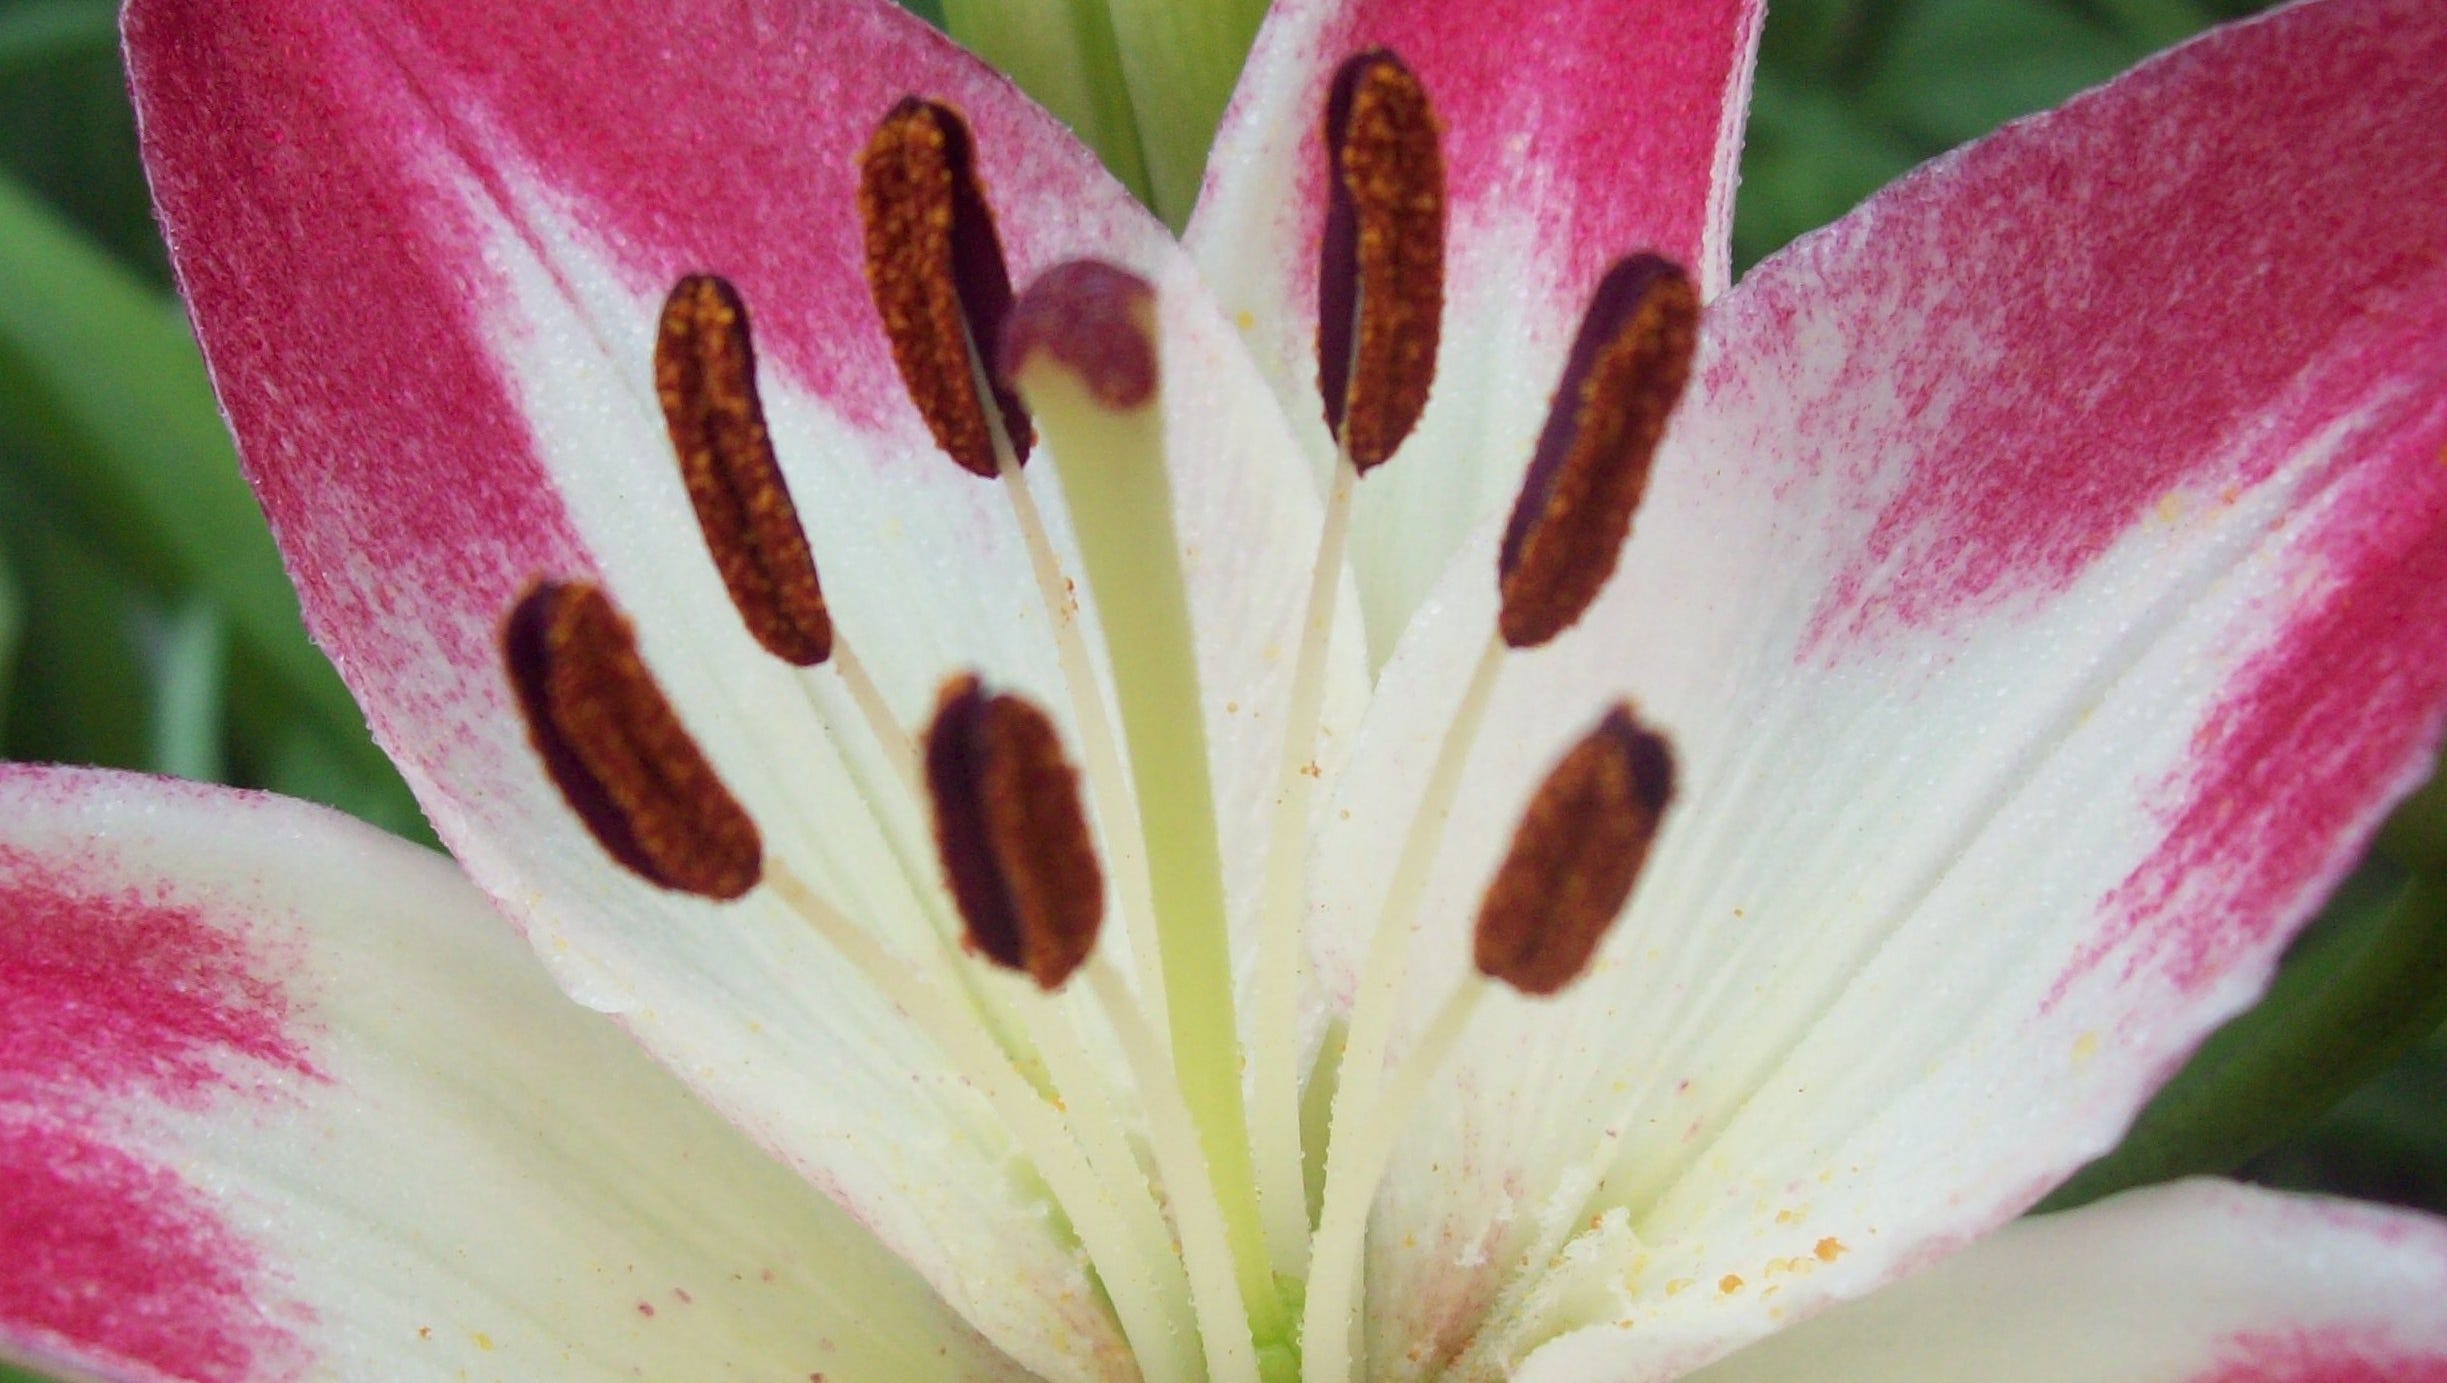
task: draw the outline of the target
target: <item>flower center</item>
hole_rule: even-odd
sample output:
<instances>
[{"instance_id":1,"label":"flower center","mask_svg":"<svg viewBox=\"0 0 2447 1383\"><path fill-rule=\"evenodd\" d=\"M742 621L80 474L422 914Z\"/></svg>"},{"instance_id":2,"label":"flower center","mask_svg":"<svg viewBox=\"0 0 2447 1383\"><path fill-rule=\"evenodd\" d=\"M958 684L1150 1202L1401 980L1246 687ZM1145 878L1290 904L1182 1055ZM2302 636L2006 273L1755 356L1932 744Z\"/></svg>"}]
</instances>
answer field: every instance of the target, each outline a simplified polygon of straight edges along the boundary
<instances>
[{"instance_id":1,"label":"flower center","mask_svg":"<svg viewBox=\"0 0 2447 1383\"><path fill-rule=\"evenodd\" d=\"M1697 296L1681 270L1649 255L1624 260L1597 289L1506 532L1497 574L1501 612L1438 748L1380 905L1339 1057L1319 1059L1307 1085L1334 1091L1323 1147L1302 1143L1305 851L1326 657L1355 488L1412 434L1433 385L1444 298L1445 197L1438 124L1422 86L1392 54L1371 50L1343 64L1323 113L1331 189L1321 248L1318 383L1336 453L1286 705L1247 1022L1236 1011L1221 862L1188 598L1172 521L1155 289L1110 264L1066 263L1014 299L969 128L951 107L912 96L884 116L860 161L867 280L909 400L948 460L1001 492L1027 551L1064 682L1078 766L1046 710L954 668L922 732L897 722L829 611L760 405L747 307L723 279L691 274L669 294L652 367L675 456L713 563L748 632L809 684L836 677L897 782L860 785L871 802L898 791L933 820L932 844L885 830L937 922L941 955L900 956L775 856L667 703L607 595L585 584L537 582L505 621L504 658L538 753L575 813L615 861L661 887L720 901L767 889L894 1002L991 1106L1058 1205L1149 1383L1351 1383L1369 1205L1398 1140L1492 983L1547 996L1575 981L1630 895L1674 788L1670 750L1625 704L1572 746L1531 796L1477 918L1474 962L1398 1063L1387 1053L1420 906L1496 678L1511 650L1541 646L1577 622L1610 576L1695 350ZM1066 570L1022 470L1036 449L1053 456L1080 570ZM1130 1072L1129 1091L1112 1090L1082 1023L1108 1030ZM1077 614L1075 576L1094 594L1111 696ZM978 960L1028 976L1035 989L983 985ZM1099 947L1109 888L1125 945ZM1323 1194L1312 1218L1308 1171L1321 1158Z\"/></svg>"}]
</instances>

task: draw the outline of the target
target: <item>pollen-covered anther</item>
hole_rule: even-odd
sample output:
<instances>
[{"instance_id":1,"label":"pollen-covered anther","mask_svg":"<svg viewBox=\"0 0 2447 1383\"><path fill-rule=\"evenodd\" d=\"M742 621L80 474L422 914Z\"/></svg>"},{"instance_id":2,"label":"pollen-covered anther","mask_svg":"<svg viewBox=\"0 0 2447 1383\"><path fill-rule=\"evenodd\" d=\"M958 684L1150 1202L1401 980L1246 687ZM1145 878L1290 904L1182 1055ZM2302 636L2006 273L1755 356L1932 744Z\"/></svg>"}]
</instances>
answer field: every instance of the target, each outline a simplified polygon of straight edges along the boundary
<instances>
[{"instance_id":1,"label":"pollen-covered anther","mask_svg":"<svg viewBox=\"0 0 2447 1383\"><path fill-rule=\"evenodd\" d=\"M997 357L998 376L1024 391L1050 367L1075 382L1086 399L1100 409L1119 412L1139 409L1154 397L1159 383L1153 286L1133 272L1099 260L1078 260L1062 263L1040 275L1019 297L1006 324ZM1030 400L1044 408L1032 390Z\"/></svg>"},{"instance_id":2,"label":"pollen-covered anther","mask_svg":"<svg viewBox=\"0 0 2447 1383\"><path fill-rule=\"evenodd\" d=\"M1618 705L1566 753L1535 792L1482 904L1475 936L1475 963L1480 972L1530 995L1554 995L1581 975L1632 892L1673 792L1675 766L1664 738L1642 725L1628 706Z\"/></svg>"},{"instance_id":3,"label":"pollen-covered anther","mask_svg":"<svg viewBox=\"0 0 2447 1383\"><path fill-rule=\"evenodd\" d=\"M662 311L654 353L655 386L686 489L714 563L749 632L773 655L800 667L819 665L832 653L832 628L817 570L769 436L755 383L755 361L746 308L732 284L712 275L689 275L673 288Z\"/></svg>"},{"instance_id":4,"label":"pollen-covered anther","mask_svg":"<svg viewBox=\"0 0 2447 1383\"><path fill-rule=\"evenodd\" d=\"M1017 462L1025 462L1031 439L1030 423L1018 399L997 386L981 396L981 353L993 349L1012 304L1010 281L991 213L975 174L973 141L965 121L949 106L912 96L900 101L879 125L861 157L859 203L864 229L866 278L894 359L912 401L941 448L961 467L989 479L999 472L989 408L996 410Z\"/></svg>"},{"instance_id":5,"label":"pollen-covered anther","mask_svg":"<svg viewBox=\"0 0 2447 1383\"><path fill-rule=\"evenodd\" d=\"M764 868L759 831L681 723L639 655L632 628L601 589L587 583L537 582L520 598L505 620L503 639L507 670L534 746L566 801L615 861L665 888L719 900L735 899L759 884Z\"/></svg>"},{"instance_id":6,"label":"pollen-covered anther","mask_svg":"<svg viewBox=\"0 0 2447 1383\"><path fill-rule=\"evenodd\" d=\"M1059 987L1090 956L1102 918L1105 889L1074 771L1064 756L1057 731L1043 711L1014 694L988 694L976 678L963 676L944 686L926 740L925 765L939 853L971 950L1008 969L1024 971L1048 992Z\"/></svg>"},{"instance_id":7,"label":"pollen-covered anther","mask_svg":"<svg viewBox=\"0 0 2447 1383\"><path fill-rule=\"evenodd\" d=\"M1349 58L1338 72L1329 99L1324 136L1331 178L1319 273L1319 382L1327 422L1360 474L1389 459L1413 429L1425 407L1435 371L1444 301L1446 194L1439 123L1419 80L1390 52L1375 49Z\"/></svg>"},{"instance_id":8,"label":"pollen-covered anther","mask_svg":"<svg viewBox=\"0 0 2447 1383\"><path fill-rule=\"evenodd\" d=\"M1680 266L1645 253L1619 262L1600 283L1569 357L1536 452L1527 471L1500 550L1500 633L1509 646L1526 649L1545 643L1578 622L1613 573L1670 417L1683 394L1697 347L1699 304L1696 288Z\"/></svg>"}]
</instances>

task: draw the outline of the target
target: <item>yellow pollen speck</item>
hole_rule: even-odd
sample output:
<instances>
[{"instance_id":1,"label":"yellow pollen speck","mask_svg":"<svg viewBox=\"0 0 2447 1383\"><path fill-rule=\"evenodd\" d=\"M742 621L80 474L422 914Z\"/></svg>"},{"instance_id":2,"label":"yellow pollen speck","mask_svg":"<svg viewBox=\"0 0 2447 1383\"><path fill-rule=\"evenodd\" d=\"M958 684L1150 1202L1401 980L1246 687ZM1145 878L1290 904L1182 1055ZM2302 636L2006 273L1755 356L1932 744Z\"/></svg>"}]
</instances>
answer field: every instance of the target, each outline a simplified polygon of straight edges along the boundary
<instances>
[{"instance_id":1,"label":"yellow pollen speck","mask_svg":"<svg viewBox=\"0 0 2447 1383\"><path fill-rule=\"evenodd\" d=\"M491 1352L494 1347L492 1339L487 1333L480 1331L471 1332L472 1339L480 1351Z\"/></svg>"},{"instance_id":2,"label":"yellow pollen speck","mask_svg":"<svg viewBox=\"0 0 2447 1383\"><path fill-rule=\"evenodd\" d=\"M1778 1211L1775 1216L1775 1222L1779 1224L1791 1224L1797 1222L1800 1218L1800 1212L1791 1208L1786 1208Z\"/></svg>"},{"instance_id":3,"label":"yellow pollen speck","mask_svg":"<svg viewBox=\"0 0 2447 1383\"><path fill-rule=\"evenodd\" d=\"M2178 520L2182 513L2182 504L2180 496L2171 492L2159 498L2156 507L2156 514L2160 521L2171 524Z\"/></svg>"},{"instance_id":4,"label":"yellow pollen speck","mask_svg":"<svg viewBox=\"0 0 2447 1383\"><path fill-rule=\"evenodd\" d=\"M1744 1287L1744 1280L1741 1276L1734 1274L1728 1274L1721 1278L1718 1285L1721 1294L1731 1295L1738 1292Z\"/></svg>"},{"instance_id":5,"label":"yellow pollen speck","mask_svg":"<svg viewBox=\"0 0 2447 1383\"><path fill-rule=\"evenodd\" d=\"M1235 315L1235 324L1241 331L1246 332L1254 330L1257 322L1253 312L1243 309Z\"/></svg>"},{"instance_id":6,"label":"yellow pollen speck","mask_svg":"<svg viewBox=\"0 0 2447 1383\"><path fill-rule=\"evenodd\" d=\"M1669 1297L1677 1295L1693 1285L1692 1279L1686 1278L1676 1278L1667 1282L1664 1289L1665 1295Z\"/></svg>"},{"instance_id":7,"label":"yellow pollen speck","mask_svg":"<svg viewBox=\"0 0 2447 1383\"><path fill-rule=\"evenodd\" d=\"M1847 1250L1838 1238L1826 1237L1818 1241L1814 1248L1814 1254L1821 1262L1832 1263Z\"/></svg>"},{"instance_id":8,"label":"yellow pollen speck","mask_svg":"<svg viewBox=\"0 0 2447 1383\"><path fill-rule=\"evenodd\" d=\"M2075 1042L2072 1049L2072 1059L2077 1064L2086 1063L2095 1056L2101 1044L2098 1034L2094 1032L2087 1032L2080 1035Z\"/></svg>"}]
</instances>

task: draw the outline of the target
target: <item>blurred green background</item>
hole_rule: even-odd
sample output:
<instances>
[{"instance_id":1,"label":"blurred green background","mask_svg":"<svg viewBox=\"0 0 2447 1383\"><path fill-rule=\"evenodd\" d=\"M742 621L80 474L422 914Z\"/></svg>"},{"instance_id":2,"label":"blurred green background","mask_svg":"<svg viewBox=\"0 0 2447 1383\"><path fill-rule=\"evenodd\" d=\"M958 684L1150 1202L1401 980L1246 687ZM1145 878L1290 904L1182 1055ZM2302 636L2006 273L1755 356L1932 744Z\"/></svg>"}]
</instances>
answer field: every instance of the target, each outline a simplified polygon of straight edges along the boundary
<instances>
[{"instance_id":1,"label":"blurred green background","mask_svg":"<svg viewBox=\"0 0 2447 1383\"><path fill-rule=\"evenodd\" d=\"M0 757L115 765L258 786L330 803L406 835L431 841L405 790L368 742L352 704L304 637L261 521L242 485L176 304L147 205L117 58L112 0L0 0ZM2270 1003L2223 1033L2152 1110L2125 1149L2082 1179L2065 1200L2194 1169L2234 1170L2280 1186L2323 1189L2447 1211L2447 1046L2438 1034L2447 970L2447 810L2435 788L2398 815L2379 848L2297 949ZM1914 163L2099 81L2210 24L2260 8L2249 0L1781 0L1771 8L1743 172L1736 245L1744 266L1827 220Z\"/></svg>"}]
</instances>

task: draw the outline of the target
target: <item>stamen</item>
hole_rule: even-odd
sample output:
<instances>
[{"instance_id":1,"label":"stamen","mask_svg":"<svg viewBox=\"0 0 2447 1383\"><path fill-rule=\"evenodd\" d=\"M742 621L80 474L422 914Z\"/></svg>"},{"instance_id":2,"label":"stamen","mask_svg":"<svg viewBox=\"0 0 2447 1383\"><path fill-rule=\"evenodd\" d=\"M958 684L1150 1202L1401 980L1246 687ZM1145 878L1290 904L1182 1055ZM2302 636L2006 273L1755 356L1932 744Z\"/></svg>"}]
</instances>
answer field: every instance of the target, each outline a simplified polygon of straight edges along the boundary
<instances>
[{"instance_id":1,"label":"stamen","mask_svg":"<svg viewBox=\"0 0 2447 1383\"><path fill-rule=\"evenodd\" d=\"M1357 1244L1341 1242L1362 1236L1375 1176L1370 1172L1386 1053L1398 1002L1408 973L1409 945L1420 905L1505 655L1505 645L1491 635L1469 678L1436 751L1380 905L1359 975L1329 1119L1324 1191L1303 1322L1303 1383L1349 1383L1349 1320L1359 1293ZM1328 1223L1343 1226L1334 1239L1325 1234Z\"/></svg>"},{"instance_id":2,"label":"stamen","mask_svg":"<svg viewBox=\"0 0 2447 1383\"><path fill-rule=\"evenodd\" d=\"M504 622L505 663L534 745L563 796L607 852L624 866L662 887L717 900L737 899L760 882L764 861L759 831L689 735L638 654L632 628L599 587L581 583L537 582L521 597Z\"/></svg>"},{"instance_id":3,"label":"stamen","mask_svg":"<svg viewBox=\"0 0 2447 1383\"><path fill-rule=\"evenodd\" d=\"M1493 979L1535 996L1555 993L1579 975L1630 893L1672 792L1673 763L1664 739L1639 724L1627 706L1617 706L1563 757L1533 795L1511 848L1488 888L1477 925L1477 975L1465 975L1446 997L1375 1099L1360 1093L1350 1109L1337 1091L1324 1202L1313 1252L1304 1376L1313 1383L1341 1383L1352 1351L1349 1323L1359 1302L1367 1214L1398 1137L1422 1103L1430 1078L1446 1062ZM1345 1080L1355 1074L1346 1057Z\"/></svg>"},{"instance_id":4,"label":"stamen","mask_svg":"<svg viewBox=\"0 0 2447 1383\"><path fill-rule=\"evenodd\" d=\"M1644 253L1619 262L1599 284L1572 350L1505 535L1499 562L1501 634L1515 648L1538 647L1580 619L1613 573L1669 417L1682 395L1696 349L1699 305L1695 287L1681 267Z\"/></svg>"},{"instance_id":5,"label":"stamen","mask_svg":"<svg viewBox=\"0 0 2447 1383\"><path fill-rule=\"evenodd\" d=\"M1442 317L1445 203L1438 123L1417 80L1391 54L1375 49L1345 61L1329 95L1325 134L1330 197L1320 263L1319 381L1338 452L1312 568L1279 753L1262 892L1254 988L1251 1093L1253 1154L1277 1272L1293 1279L1306 1274L1309 1238L1295 1017L1307 967L1301 935L1306 832L1318 778L1312 767L1323 701L1324 676L1358 475L1390 458L1417 423L1432 383Z\"/></svg>"},{"instance_id":6,"label":"stamen","mask_svg":"<svg viewBox=\"0 0 2447 1383\"><path fill-rule=\"evenodd\" d=\"M778 658L803 668L824 662L832 651L832 627L814 563L769 436L756 389L753 347L744 303L730 283L710 275L689 275L674 286L663 309L654 354L654 381L683 480L714 562L746 626L759 643Z\"/></svg>"},{"instance_id":7,"label":"stamen","mask_svg":"<svg viewBox=\"0 0 2447 1383\"><path fill-rule=\"evenodd\" d=\"M1475 963L1480 972L1529 995L1554 995L1580 975L1629 897L1673 792L1674 767L1670 749L1662 737L1640 724L1627 705L1617 705L1561 759L1535 792L1484 900L1476 928Z\"/></svg>"},{"instance_id":8,"label":"stamen","mask_svg":"<svg viewBox=\"0 0 2447 1383\"><path fill-rule=\"evenodd\" d=\"M950 106L912 96L899 102L880 124L862 156L859 204L865 231L866 278L900 373L916 407L944 451L965 469L989 480L997 475L997 458L986 399L989 395L1017 462L1025 463L1032 438L1029 420L1016 396L977 377L973 354L998 340L1012 301L1009 278L991 214L975 174L971 135L963 119Z\"/></svg>"},{"instance_id":9,"label":"stamen","mask_svg":"<svg viewBox=\"0 0 2447 1383\"><path fill-rule=\"evenodd\" d=\"M1063 756L1057 732L1042 711L1016 695L987 695L975 677L960 677L945 686L926 740L926 769L945 874L974 950L1000 966L1028 973L1044 990L1056 990L1091 953L1102 920L1104 885L1079 795L1077 776Z\"/></svg>"},{"instance_id":10,"label":"stamen","mask_svg":"<svg viewBox=\"0 0 2447 1383\"><path fill-rule=\"evenodd\" d=\"M1395 56L1374 49L1346 60L1334 81L1324 127L1331 183L1319 272L1319 382L1327 424L1361 474L1389 459L1414 427L1427 401L1436 361L1443 305L1446 199L1437 120L1421 84Z\"/></svg>"},{"instance_id":11,"label":"stamen","mask_svg":"<svg viewBox=\"0 0 2447 1383\"><path fill-rule=\"evenodd\" d=\"M1024 1080L1007 1055L910 965L850 920L777 859L769 883L780 900L918 1026L994 1109L1071 1223L1107 1292L1146 1383L1196 1383L1200 1376L1194 1323L1185 1273L1170 1248L1145 1178L1099 1175L1059 1110Z\"/></svg>"}]
</instances>

